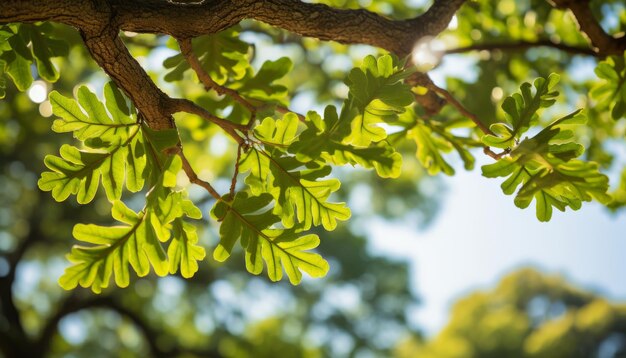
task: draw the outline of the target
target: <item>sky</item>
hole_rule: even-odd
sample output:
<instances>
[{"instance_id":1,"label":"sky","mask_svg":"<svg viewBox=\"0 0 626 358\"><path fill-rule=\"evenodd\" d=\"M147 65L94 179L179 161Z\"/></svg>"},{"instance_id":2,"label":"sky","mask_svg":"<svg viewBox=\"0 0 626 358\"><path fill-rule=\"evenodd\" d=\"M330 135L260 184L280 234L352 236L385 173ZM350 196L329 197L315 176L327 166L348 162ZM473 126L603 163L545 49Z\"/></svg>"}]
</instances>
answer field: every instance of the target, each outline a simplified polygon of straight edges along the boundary
<instances>
[{"instance_id":1,"label":"sky","mask_svg":"<svg viewBox=\"0 0 626 358\"><path fill-rule=\"evenodd\" d=\"M516 207L511 196L504 195L499 187L502 180L483 178L478 167L472 172L458 170L455 176L443 178L447 188L441 209L434 222L426 231L419 231L377 220L370 226L371 250L410 260L413 288L422 301L410 319L430 336L436 333L447 323L449 309L455 300L477 289L492 289L505 274L526 266L538 267L544 272L561 274L578 286L596 291L611 299L626 301L626 211L613 215L597 203L585 203L579 211L554 212L552 220L547 223L540 222L535 218L534 203L527 209L523 210ZM490 159L478 157L486 165Z\"/></svg>"}]
</instances>

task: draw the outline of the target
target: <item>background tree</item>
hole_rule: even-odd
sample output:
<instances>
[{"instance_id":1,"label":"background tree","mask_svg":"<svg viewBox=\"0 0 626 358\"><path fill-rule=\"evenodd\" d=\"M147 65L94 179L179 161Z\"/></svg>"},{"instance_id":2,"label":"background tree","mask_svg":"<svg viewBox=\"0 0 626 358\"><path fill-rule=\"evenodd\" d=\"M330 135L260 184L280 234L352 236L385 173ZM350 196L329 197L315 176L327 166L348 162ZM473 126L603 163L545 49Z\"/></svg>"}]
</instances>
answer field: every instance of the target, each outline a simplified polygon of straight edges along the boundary
<instances>
[{"instance_id":1,"label":"background tree","mask_svg":"<svg viewBox=\"0 0 626 358\"><path fill-rule=\"evenodd\" d=\"M613 304L601 297L568 284L562 277L543 275L533 269L524 269L507 275L496 288L490 291L473 293L455 303L450 321L438 336L422 344L416 340L407 340L397 349L397 357L501 357L505 356L526 357L623 357L626 353L626 306Z\"/></svg>"},{"instance_id":2,"label":"background tree","mask_svg":"<svg viewBox=\"0 0 626 358\"><path fill-rule=\"evenodd\" d=\"M624 204L625 180L609 191L607 177L598 170L614 170L611 139L623 139L624 87L624 7L618 2L492 2L437 1L427 6L410 6L401 1L372 2L364 12L359 2L327 2L330 6L289 1L208 1L185 4L163 1L11 1L0 3L0 75L3 160L4 206L2 275L3 345L6 356L41 355L49 351L108 349L103 330L122 338L121 327L135 327L147 338L126 342L129 351L168 356L184 352L235 356L260 351L258 338L277 327L290 331L299 324L302 334L282 337L297 354L387 354L406 327L405 307L416 300L407 287L404 265L368 254L357 223L374 215L428 222L437 206L428 174L453 174L455 160L471 170L478 149L496 160L482 169L487 177L509 177L503 184L505 194L516 194L515 204L526 208L534 199L539 220L549 220L553 209L577 208L594 197L615 210ZM223 303L228 290L245 306L247 293L253 300L275 290L294 302L294 307L275 311L276 318L247 328L245 308ZM40 279L44 295L20 287L14 276L43 269L56 273L65 289L81 285L98 292L111 283L134 287L95 298L83 292L63 294L45 276ZM434 57L452 58L465 53L476 62L476 80L448 77L436 86L426 72ZM118 314L80 316L100 333L72 343L55 334L59 321L79 310L98 307ZM254 275L264 270L272 281L286 274L293 283L301 282L301 270L320 277L333 267L328 278L296 288L268 286L263 280L241 275L241 260ZM344 297L361 297L346 307L320 308L335 284ZM176 322L169 322L162 305L169 286L179 298ZM61 274L71 226L78 222L102 226L76 225L74 235L81 245L70 253L71 267ZM218 262L226 259L237 240L245 251L232 250L237 262L219 265L203 252L209 246ZM599 78L577 78L572 74L591 62ZM149 273L178 275L166 281L134 278ZM329 332L321 342L301 343L321 328ZM322 230L335 230L342 238L324 240L317 255L307 251L332 234ZM52 122L41 117L54 117L53 131L73 133L74 138L46 135ZM191 320L205 303L209 315L225 312L223 316ZM52 205L49 194L35 191L37 185L60 202L71 197L67 205ZM343 201L352 204L352 225L337 226L351 215ZM584 106L587 125L581 114L563 115ZM372 170L344 170L346 164ZM193 220L212 211L213 219ZM539 76L533 87L522 83ZM457 26L447 29L454 15ZM110 212L117 222L111 230ZM87 82L93 88L77 88Z\"/></svg>"}]
</instances>

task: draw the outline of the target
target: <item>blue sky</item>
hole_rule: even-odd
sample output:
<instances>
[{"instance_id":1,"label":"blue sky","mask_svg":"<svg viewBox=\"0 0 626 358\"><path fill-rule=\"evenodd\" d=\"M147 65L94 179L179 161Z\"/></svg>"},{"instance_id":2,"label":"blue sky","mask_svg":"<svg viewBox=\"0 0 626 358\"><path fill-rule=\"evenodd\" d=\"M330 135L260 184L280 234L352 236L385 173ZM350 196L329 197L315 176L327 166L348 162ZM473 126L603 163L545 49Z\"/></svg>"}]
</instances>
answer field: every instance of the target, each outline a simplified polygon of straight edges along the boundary
<instances>
[{"instance_id":1,"label":"blue sky","mask_svg":"<svg viewBox=\"0 0 626 358\"><path fill-rule=\"evenodd\" d=\"M502 276L517 268L530 265L551 273L560 273L576 284L599 292L614 300L626 300L626 211L613 215L597 203L586 203L580 211L555 212L550 223L541 223L536 219L533 206L525 210L514 207L513 198L503 194L499 187L501 180L483 178L478 168L471 172L459 170L455 176L444 179L448 189L440 212L430 228L422 232L380 221L370 224L371 250L408 259L411 263L413 289L421 297L422 303L413 313L412 320L429 334L435 334L446 323L449 309L456 299L476 289L492 288ZM485 165L491 159L478 157Z\"/></svg>"}]
</instances>

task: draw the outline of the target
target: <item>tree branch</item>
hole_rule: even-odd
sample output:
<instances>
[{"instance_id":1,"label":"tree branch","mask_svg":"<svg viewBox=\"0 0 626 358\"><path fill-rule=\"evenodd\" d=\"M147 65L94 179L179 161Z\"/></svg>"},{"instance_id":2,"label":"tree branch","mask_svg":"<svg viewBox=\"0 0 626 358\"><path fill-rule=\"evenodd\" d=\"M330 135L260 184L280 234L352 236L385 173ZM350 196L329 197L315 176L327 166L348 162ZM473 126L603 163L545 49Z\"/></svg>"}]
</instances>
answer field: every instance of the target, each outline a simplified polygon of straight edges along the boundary
<instances>
[{"instance_id":1,"label":"tree branch","mask_svg":"<svg viewBox=\"0 0 626 358\"><path fill-rule=\"evenodd\" d=\"M466 0L436 0L427 12L412 19L404 20L393 20L363 9L353 10L336 9L323 4L312 4L289 0L268 0L253 9L253 13L247 14L246 16L304 36L350 44L366 44L382 48L394 53L401 57L409 54L417 40L426 36L435 36L445 29L456 12Z\"/></svg>"},{"instance_id":2,"label":"tree branch","mask_svg":"<svg viewBox=\"0 0 626 358\"><path fill-rule=\"evenodd\" d=\"M320 4L311 4L296 0L218 0L184 4L160 0L41 0L5 0L0 3L0 22L20 22L50 20L65 23L79 28L94 59L115 81L126 92L153 129L174 128L172 113L183 111L196 114L219 125L240 144L244 141L235 129L236 125L216 117L187 100L171 99L158 88L128 51L117 35L120 30L144 33L164 33L180 39L186 39L205 34L214 33L234 25L245 18L259 20L301 35L350 44L367 44L385 49L401 57L408 55L417 41L424 36L435 36L445 29L453 16L466 0L435 0L432 6L422 15L406 20L394 20L362 9L354 10L339 9ZM430 113L435 113L442 107L442 100L434 93L428 93L424 96L416 96L416 100ZM419 75L422 80L432 82L425 73ZM200 76L205 85L215 89L213 85Z\"/></svg>"},{"instance_id":3,"label":"tree branch","mask_svg":"<svg viewBox=\"0 0 626 358\"><path fill-rule=\"evenodd\" d=\"M305 36L351 44L366 44L383 48L402 56L407 55L417 40L425 36L435 36L445 29L454 14L466 0L436 0L427 12L412 19L394 20L366 10L338 9L322 4L314 4L293 0L217 0L183 4L161 0L5 0L0 3L0 22L29 22L50 20L65 23L84 30L101 26L104 21L110 21L115 29L143 33L162 33L178 38L189 38L217 32L230 27L247 18L261 21Z\"/></svg>"},{"instance_id":4,"label":"tree branch","mask_svg":"<svg viewBox=\"0 0 626 358\"><path fill-rule=\"evenodd\" d=\"M481 131L486 134L493 134L493 132L473 113L468 110L446 90L432 83L428 88L433 91L441 95L445 98L447 102L453 106L462 114L472 120Z\"/></svg>"},{"instance_id":5,"label":"tree branch","mask_svg":"<svg viewBox=\"0 0 626 358\"><path fill-rule=\"evenodd\" d=\"M626 36L616 38L605 32L594 17L589 5L589 0L548 0L552 5L560 9L569 9L575 17L580 29L587 37L593 46L596 53L601 56L618 55L622 55L626 49Z\"/></svg>"},{"instance_id":6,"label":"tree branch","mask_svg":"<svg viewBox=\"0 0 626 358\"><path fill-rule=\"evenodd\" d=\"M81 34L86 46L94 59L98 64L116 83L119 87L123 89L144 117L150 127L157 130L175 127L168 105L171 99L158 88L138 62L132 56L118 35L118 28L108 23L102 23L101 26L81 28Z\"/></svg>"},{"instance_id":7,"label":"tree branch","mask_svg":"<svg viewBox=\"0 0 626 358\"><path fill-rule=\"evenodd\" d=\"M233 99L241 104L253 114L256 112L256 108L247 100L240 95L237 91L220 85L213 80L210 76L202 67L197 57L193 52L192 43L190 39L178 39L179 46L183 55L192 68L207 91L214 90L221 95L226 95L233 98Z\"/></svg>"},{"instance_id":8,"label":"tree branch","mask_svg":"<svg viewBox=\"0 0 626 358\"><path fill-rule=\"evenodd\" d=\"M213 188L211 184L199 178L193 169L190 163L184 154L182 147L180 145L171 149L172 153L177 155L182 159L183 169L189 179L191 183L193 183L202 187L216 200L221 200L221 195Z\"/></svg>"},{"instance_id":9,"label":"tree branch","mask_svg":"<svg viewBox=\"0 0 626 358\"><path fill-rule=\"evenodd\" d=\"M173 113L184 112L197 115L206 120L217 125L233 138L239 145L245 142L243 138L237 133L237 129L243 132L247 130L246 126L231 122L227 120L218 117L212 114L205 109L186 99L173 99L169 98L168 112Z\"/></svg>"},{"instance_id":10,"label":"tree branch","mask_svg":"<svg viewBox=\"0 0 626 358\"><path fill-rule=\"evenodd\" d=\"M455 54L468 52L485 50L490 51L498 50L509 51L520 51L536 47L548 47L557 49L575 55L583 55L598 56L598 53L591 49L586 47L574 46L558 43L545 39L546 40L530 41L504 42L477 44L469 46L451 49L445 51L445 54Z\"/></svg>"}]
</instances>

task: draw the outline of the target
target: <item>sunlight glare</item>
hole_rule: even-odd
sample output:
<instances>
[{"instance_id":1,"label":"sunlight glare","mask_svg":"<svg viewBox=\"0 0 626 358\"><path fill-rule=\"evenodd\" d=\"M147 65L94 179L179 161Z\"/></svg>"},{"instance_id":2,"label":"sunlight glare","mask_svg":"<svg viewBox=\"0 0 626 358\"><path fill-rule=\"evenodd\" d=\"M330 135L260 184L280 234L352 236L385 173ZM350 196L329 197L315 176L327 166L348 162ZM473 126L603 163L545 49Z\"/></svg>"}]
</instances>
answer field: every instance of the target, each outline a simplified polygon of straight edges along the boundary
<instances>
[{"instance_id":1,"label":"sunlight glare","mask_svg":"<svg viewBox=\"0 0 626 358\"><path fill-rule=\"evenodd\" d=\"M47 98L48 93L47 92L47 87L45 82L41 81L35 81L29 89L28 91L28 95L31 100L35 103L40 103L44 102Z\"/></svg>"},{"instance_id":2,"label":"sunlight glare","mask_svg":"<svg viewBox=\"0 0 626 358\"><path fill-rule=\"evenodd\" d=\"M437 66L440 62L446 47L442 41L429 37L425 37L418 42L414 47L412 53L412 60L417 69L423 72L430 70Z\"/></svg>"},{"instance_id":3,"label":"sunlight glare","mask_svg":"<svg viewBox=\"0 0 626 358\"><path fill-rule=\"evenodd\" d=\"M458 27L458 20L456 15L453 15L453 16L448 26L448 30L456 30Z\"/></svg>"}]
</instances>

